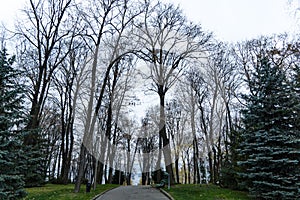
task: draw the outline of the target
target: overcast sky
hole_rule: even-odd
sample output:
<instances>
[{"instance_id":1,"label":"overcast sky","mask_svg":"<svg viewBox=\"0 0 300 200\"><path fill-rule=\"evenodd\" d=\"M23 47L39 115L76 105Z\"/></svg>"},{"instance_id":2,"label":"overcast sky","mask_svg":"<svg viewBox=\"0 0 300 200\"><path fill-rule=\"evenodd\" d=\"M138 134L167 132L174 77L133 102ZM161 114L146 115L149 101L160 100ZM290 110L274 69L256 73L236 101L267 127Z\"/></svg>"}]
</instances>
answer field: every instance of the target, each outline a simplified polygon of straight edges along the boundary
<instances>
[{"instance_id":1,"label":"overcast sky","mask_svg":"<svg viewBox=\"0 0 300 200\"><path fill-rule=\"evenodd\" d=\"M192 20L201 23L204 28L214 32L218 39L232 42L256 37L263 34L263 35L275 33L280 33L291 30L295 31L296 21L292 15L288 6L288 1L293 1L296 6L300 7L300 0L162 0L165 2L173 2L180 5L183 9L186 15ZM13 23L13 20L16 16L16 12L22 8L26 0L1 0L0 9L0 19L4 24L9 25Z\"/></svg>"},{"instance_id":2,"label":"overcast sky","mask_svg":"<svg viewBox=\"0 0 300 200\"><path fill-rule=\"evenodd\" d=\"M180 4L187 16L194 21L201 23L203 27L214 32L218 38L227 41L233 41L249 39L262 35L269 35L273 33L279 33L291 31L295 31L296 20L292 14L288 2L290 0L167 0L176 4ZM293 5L300 7L300 0L291 0L294 1Z\"/></svg>"}]
</instances>

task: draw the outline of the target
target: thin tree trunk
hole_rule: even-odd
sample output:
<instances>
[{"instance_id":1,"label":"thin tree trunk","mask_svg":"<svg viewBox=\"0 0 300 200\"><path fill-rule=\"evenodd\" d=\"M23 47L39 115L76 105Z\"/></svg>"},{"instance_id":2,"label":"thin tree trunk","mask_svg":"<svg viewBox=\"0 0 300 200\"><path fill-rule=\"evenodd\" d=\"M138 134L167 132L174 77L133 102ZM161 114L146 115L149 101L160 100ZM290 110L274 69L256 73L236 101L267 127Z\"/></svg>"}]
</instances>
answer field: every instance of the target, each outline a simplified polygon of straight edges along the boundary
<instances>
[{"instance_id":1,"label":"thin tree trunk","mask_svg":"<svg viewBox=\"0 0 300 200\"><path fill-rule=\"evenodd\" d=\"M104 135L102 133L101 138L101 142L100 155L98 163L99 161L99 168L98 172L99 176L98 178L99 182L99 185L102 181L104 173L104 168L105 156L106 148L107 150L108 138Z\"/></svg>"},{"instance_id":2,"label":"thin tree trunk","mask_svg":"<svg viewBox=\"0 0 300 200\"><path fill-rule=\"evenodd\" d=\"M217 160L217 153L215 147L213 147L213 183L216 184L217 182L217 173L218 175L217 168L217 163L218 165Z\"/></svg>"},{"instance_id":3,"label":"thin tree trunk","mask_svg":"<svg viewBox=\"0 0 300 200\"><path fill-rule=\"evenodd\" d=\"M130 170L131 156L131 149L130 144L131 138L132 137L128 136L127 141L127 156L126 171L127 171L126 178L126 183L127 185L131 185L131 174Z\"/></svg>"},{"instance_id":4,"label":"thin tree trunk","mask_svg":"<svg viewBox=\"0 0 300 200\"><path fill-rule=\"evenodd\" d=\"M100 43L100 39L101 37L99 35L94 55L94 58L92 66L92 75L90 89L88 105L86 121L85 122L84 131L83 142L80 149L79 167L78 171L77 180L76 180L74 192L77 193L81 190L80 189L82 178L84 174L85 157L87 152L86 148L87 147L83 146L88 144L91 145L91 140L93 132L92 131L91 123L93 112L94 99L96 83L96 72L98 59L98 55Z\"/></svg>"},{"instance_id":5,"label":"thin tree trunk","mask_svg":"<svg viewBox=\"0 0 300 200\"><path fill-rule=\"evenodd\" d=\"M74 192L79 192L80 190L81 183L83 175L84 175L86 160L86 151L87 151L85 146L83 145L85 144L81 144L79 160L79 164L78 173L76 179L75 185Z\"/></svg>"},{"instance_id":6,"label":"thin tree trunk","mask_svg":"<svg viewBox=\"0 0 300 200\"><path fill-rule=\"evenodd\" d=\"M156 164L156 168L154 169L158 170L156 172L156 179L158 183L160 181L162 177L161 170L161 165L160 167L161 163L162 149L162 140L159 134L159 144L158 155Z\"/></svg>"},{"instance_id":7,"label":"thin tree trunk","mask_svg":"<svg viewBox=\"0 0 300 200\"><path fill-rule=\"evenodd\" d=\"M187 158L188 166L188 184L191 184L191 173L190 175L191 171L191 166L190 168L191 165L189 159L190 158Z\"/></svg>"},{"instance_id":8,"label":"thin tree trunk","mask_svg":"<svg viewBox=\"0 0 300 200\"><path fill-rule=\"evenodd\" d=\"M185 159L182 153L183 168L184 172L184 182L183 180L184 184L187 184L187 177L186 164Z\"/></svg>"},{"instance_id":9,"label":"thin tree trunk","mask_svg":"<svg viewBox=\"0 0 300 200\"><path fill-rule=\"evenodd\" d=\"M58 162L58 166L57 170L58 168L57 172L58 174L57 173L57 178L61 176L60 175L61 169L60 170L61 164L61 152L62 152L60 148L58 155L57 164Z\"/></svg>"}]
</instances>

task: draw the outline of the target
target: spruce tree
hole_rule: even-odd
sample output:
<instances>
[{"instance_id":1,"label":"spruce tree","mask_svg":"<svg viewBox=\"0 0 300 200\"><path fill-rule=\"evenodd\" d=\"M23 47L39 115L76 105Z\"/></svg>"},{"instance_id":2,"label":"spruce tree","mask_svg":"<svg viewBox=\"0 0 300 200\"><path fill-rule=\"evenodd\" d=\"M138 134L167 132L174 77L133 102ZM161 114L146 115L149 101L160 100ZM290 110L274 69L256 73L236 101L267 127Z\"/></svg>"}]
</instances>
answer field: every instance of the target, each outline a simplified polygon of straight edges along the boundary
<instances>
[{"instance_id":1,"label":"spruce tree","mask_svg":"<svg viewBox=\"0 0 300 200\"><path fill-rule=\"evenodd\" d=\"M249 189L250 195L256 199L299 199L299 174L300 152L299 127L296 120L299 119L299 99L295 93L282 67L272 64L267 57L262 57L259 62L253 74L253 77L249 83L251 94L244 96L247 103L247 108L242 111L243 117L244 129L241 136L242 138L239 151L239 158L242 159L238 164L244 170L239 174L244 181L239 184L245 184Z\"/></svg>"},{"instance_id":2,"label":"spruce tree","mask_svg":"<svg viewBox=\"0 0 300 200\"><path fill-rule=\"evenodd\" d=\"M22 113L22 88L19 87L16 81L18 73L11 67L14 61L14 57L8 58L7 57L6 49L0 51L0 199L16 199L24 197L26 194L23 188L24 184L22 173L24 169L22 146L23 135L21 130L19 128L23 118Z\"/></svg>"},{"instance_id":3,"label":"spruce tree","mask_svg":"<svg viewBox=\"0 0 300 200\"><path fill-rule=\"evenodd\" d=\"M26 167L24 173L25 183L25 187L37 187L41 186L45 184L45 180L46 174L47 173L45 165L46 161L45 149L45 145L44 140L37 136L38 140L37 138L38 143L34 145L23 145L23 150L27 153L23 155L26 157L26 163L25 161ZM26 133L28 134L28 133L32 134L33 131L28 131L27 129Z\"/></svg>"}]
</instances>

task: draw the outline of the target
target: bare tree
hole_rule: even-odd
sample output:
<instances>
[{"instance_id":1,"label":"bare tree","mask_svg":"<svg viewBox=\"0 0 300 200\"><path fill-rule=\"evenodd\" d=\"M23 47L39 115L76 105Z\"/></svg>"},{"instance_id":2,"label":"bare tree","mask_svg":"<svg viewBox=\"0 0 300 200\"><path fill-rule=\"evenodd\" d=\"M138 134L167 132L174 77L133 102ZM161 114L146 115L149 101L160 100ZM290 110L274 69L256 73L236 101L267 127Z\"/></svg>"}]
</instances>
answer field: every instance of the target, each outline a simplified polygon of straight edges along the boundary
<instances>
[{"instance_id":1,"label":"bare tree","mask_svg":"<svg viewBox=\"0 0 300 200\"><path fill-rule=\"evenodd\" d=\"M44 107L47 101L51 83L55 72L70 52L72 45L71 45L75 35L74 31L76 22L72 20L69 21L69 17L68 13L71 6L71 0L46 1L47 0L30 0L24 11L25 16L23 22L18 24L16 31L17 39L21 42L18 42L18 62L24 73L24 81L27 86L28 91L27 93L30 104L28 114L29 118L26 127L28 133L24 139L24 146L28 147L32 151L27 160L28 172L26 176L27 183L31 185L39 185L43 178L40 175L41 168L45 168L42 163L42 153L45 153L40 140L45 132L39 131L42 127L40 122L43 115ZM32 175L33 177L28 177Z\"/></svg>"},{"instance_id":2,"label":"bare tree","mask_svg":"<svg viewBox=\"0 0 300 200\"><path fill-rule=\"evenodd\" d=\"M200 169L202 160L206 158L200 158L200 154L198 146L203 140L205 143L206 150L202 151L207 153L211 182L215 182L218 180L218 176L220 169L222 155L221 148L223 145L224 141L222 136L224 131L224 127L227 127L225 117L226 109L226 105L229 106L229 99L227 99L228 86L228 82L233 80L232 72L224 54L220 45L216 50L210 52L207 60L202 63L198 63L198 67L194 67L189 70L187 74L187 85L189 85L191 90L188 91L189 108L191 115L192 132L194 137L193 141L194 159L194 182L201 183L201 171ZM196 132L197 123L198 125L203 135L197 136ZM197 110L199 110L199 114L200 124L196 122L195 118L197 118ZM193 106L197 104L197 108Z\"/></svg>"},{"instance_id":3,"label":"bare tree","mask_svg":"<svg viewBox=\"0 0 300 200\"><path fill-rule=\"evenodd\" d=\"M84 174L85 158L88 152L88 149L92 149L96 121L103 99L108 82L109 75L113 67L117 65L120 60L126 55L133 52L134 47L129 45L128 38L130 35L126 27L130 27L134 18L141 13L139 9L135 9L133 1L126 0L120 1L116 0L108 1L103 0L99 1L91 0L82 4L86 9L79 9L79 12L84 22L85 33L81 34L84 37L91 49L93 58L89 90L89 98L87 103L86 118L84 124L84 128L83 143L81 147L80 154L79 170L75 187L75 192L78 192L80 188L81 180ZM111 41L110 54L106 62L102 63L107 66L104 70L103 81L97 79L97 67L100 67L98 62L101 54L101 44L108 39ZM97 91L100 93L96 96ZM98 80L100 84L97 84Z\"/></svg>"},{"instance_id":4,"label":"bare tree","mask_svg":"<svg viewBox=\"0 0 300 200\"><path fill-rule=\"evenodd\" d=\"M42 0L35 1L31 0L29 2L29 7L24 11L28 20L23 23L18 24L25 24L17 26L17 34L21 37L20 56L20 63L26 73L27 77L30 81L31 86L30 95L31 106L30 111L30 119L27 126L27 130L33 130L39 127L39 123L44 104L46 100L53 74L58 67L64 60L70 51L74 33L73 34L74 27L70 24L66 26L67 15L68 10L71 5L71 0L48 1ZM34 135L28 135L25 140L25 144L34 144L36 143Z\"/></svg>"},{"instance_id":5,"label":"bare tree","mask_svg":"<svg viewBox=\"0 0 300 200\"><path fill-rule=\"evenodd\" d=\"M147 108L146 115L142 120L141 129L138 135L139 141L138 151L139 165L142 172L142 184L145 185L150 184L150 176L154 175L153 180L157 182L161 181L156 179L155 174L160 173L160 171L153 171L157 169L157 163L161 161L161 152L159 148L160 144L159 136L153 133L158 132L159 125L159 121L157 120L159 117L159 108L157 105Z\"/></svg>"},{"instance_id":6,"label":"bare tree","mask_svg":"<svg viewBox=\"0 0 300 200\"><path fill-rule=\"evenodd\" d=\"M156 141L155 135L151 134L151 123L149 118L145 117L142 121L142 126L140 138L139 143L139 155L141 156L140 161L140 166L142 173L142 185L149 185L150 183L151 170L150 170L152 155L151 157L151 152L154 150Z\"/></svg>"},{"instance_id":7,"label":"bare tree","mask_svg":"<svg viewBox=\"0 0 300 200\"><path fill-rule=\"evenodd\" d=\"M179 172L180 156L182 149L192 141L185 141L188 136L189 132L187 127L188 118L188 114L185 110L185 106L183 102L186 102L187 99L182 100L179 96L175 96L177 97L173 99L172 100L167 102L166 105L166 126L168 137L171 138L171 146L174 153L173 153L175 165L174 167L175 169L175 174L176 182L180 184L180 176Z\"/></svg>"},{"instance_id":8,"label":"bare tree","mask_svg":"<svg viewBox=\"0 0 300 200\"><path fill-rule=\"evenodd\" d=\"M170 141L166 134L165 117L165 97L167 92L174 84L189 61L193 58L202 56L212 35L203 32L200 26L188 22L180 9L171 4L164 4L159 2L153 5L148 2L146 2L145 12L141 21L137 26L139 29L138 35L139 40L144 47L141 52L141 56L145 61L149 63L150 75L145 76L153 81L149 89L157 93L160 99L160 126L159 135L162 141L166 169L171 178L171 183L174 184L174 179L172 167L172 161L170 151Z\"/></svg>"},{"instance_id":9,"label":"bare tree","mask_svg":"<svg viewBox=\"0 0 300 200\"><path fill-rule=\"evenodd\" d=\"M88 52L86 46L83 46L83 42L78 39L73 42L72 49L69 54L66 58L61 64L58 71L54 73L52 90L51 88L50 93L56 101L55 102L60 109L61 114L60 118L61 122L60 124L62 128L61 129L61 152L62 162L61 169L59 180L64 184L68 183L70 178L69 174L71 166L71 161L73 152L75 136L74 138L74 127L77 104L79 94L80 84L80 79L82 79L83 73L87 64L89 60Z\"/></svg>"},{"instance_id":10,"label":"bare tree","mask_svg":"<svg viewBox=\"0 0 300 200\"><path fill-rule=\"evenodd\" d=\"M46 177L50 180L54 180L56 177L55 171L56 172L56 167L60 167L60 154L61 150L59 144L61 140L61 135L60 133L62 128L60 124L59 115L59 108L56 104L52 102L48 102L48 103L44 108L43 114L40 119L41 123L43 139L47 142L47 146L45 146L46 150L45 151L46 154L45 165L46 170L45 171L44 177Z\"/></svg>"}]
</instances>

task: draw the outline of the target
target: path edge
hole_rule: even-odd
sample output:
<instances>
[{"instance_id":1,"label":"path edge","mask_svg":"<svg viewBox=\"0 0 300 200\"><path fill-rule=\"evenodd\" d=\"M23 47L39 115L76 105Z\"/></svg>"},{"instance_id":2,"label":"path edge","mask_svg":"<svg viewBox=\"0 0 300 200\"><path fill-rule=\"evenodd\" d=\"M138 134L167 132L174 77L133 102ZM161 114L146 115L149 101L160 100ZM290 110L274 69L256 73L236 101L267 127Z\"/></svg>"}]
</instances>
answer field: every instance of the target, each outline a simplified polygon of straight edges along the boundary
<instances>
[{"instance_id":1,"label":"path edge","mask_svg":"<svg viewBox=\"0 0 300 200\"><path fill-rule=\"evenodd\" d=\"M114 188L108 189L93 197L91 200L95 200L101 196L109 191L110 191L119 187L121 186L119 186ZM174 200L174 199L173 198L173 200Z\"/></svg>"},{"instance_id":2,"label":"path edge","mask_svg":"<svg viewBox=\"0 0 300 200\"><path fill-rule=\"evenodd\" d=\"M162 193L166 196L171 200L175 200L171 195L164 190L160 188L161 189L159 189L161 193Z\"/></svg>"}]
</instances>

